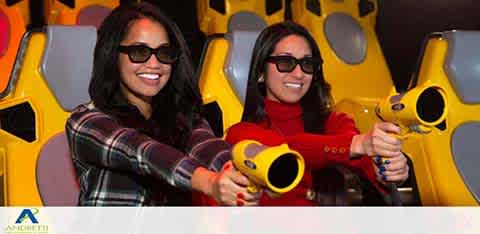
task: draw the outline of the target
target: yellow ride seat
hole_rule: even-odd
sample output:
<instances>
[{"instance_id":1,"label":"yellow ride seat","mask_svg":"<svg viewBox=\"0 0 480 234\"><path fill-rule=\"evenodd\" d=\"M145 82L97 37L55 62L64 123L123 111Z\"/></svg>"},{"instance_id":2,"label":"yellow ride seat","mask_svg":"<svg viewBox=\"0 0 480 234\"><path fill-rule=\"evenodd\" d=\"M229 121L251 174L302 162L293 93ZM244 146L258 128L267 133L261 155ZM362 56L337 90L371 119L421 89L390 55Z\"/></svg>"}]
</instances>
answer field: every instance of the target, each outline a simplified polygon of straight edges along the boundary
<instances>
[{"instance_id":1,"label":"yellow ride seat","mask_svg":"<svg viewBox=\"0 0 480 234\"><path fill-rule=\"evenodd\" d=\"M47 23L50 24L73 25L92 25L98 28L103 20L111 11L114 8L120 4L120 0L72 0L68 5L65 1L53 0L44 0L45 14L47 18Z\"/></svg>"},{"instance_id":2,"label":"yellow ride seat","mask_svg":"<svg viewBox=\"0 0 480 234\"><path fill-rule=\"evenodd\" d=\"M480 40L480 31L454 31L434 33L427 38L424 52L421 56L418 73L412 80L410 88L425 85L436 85L444 88L448 102L448 111L446 121L436 127L432 133L417 137L423 143L418 145L418 141L406 141L404 145L405 151L411 155L414 163L421 198L424 205L446 205L453 206L480 205L480 174L477 167L480 162L477 138L480 134L480 83L480 71L477 66L480 62L480 49L477 45Z\"/></svg>"},{"instance_id":3,"label":"yellow ride seat","mask_svg":"<svg viewBox=\"0 0 480 234\"><path fill-rule=\"evenodd\" d=\"M215 113L208 118L217 135L222 136L224 131L234 124L239 122L241 118L246 91L249 70L252 52L256 39L261 31L267 26L267 23L259 16L251 12L239 12L231 16L228 27L229 31L225 34L217 34L209 37L205 43L199 73L199 85L202 96L203 102L207 106L207 110L213 110Z\"/></svg>"},{"instance_id":4,"label":"yellow ride seat","mask_svg":"<svg viewBox=\"0 0 480 234\"><path fill-rule=\"evenodd\" d=\"M78 191L68 190L68 194L57 187L69 185L73 189L78 188L77 182L72 173L72 166L65 151L67 148L61 138L69 112L79 104L89 101L88 89L93 63L93 52L96 41L96 29L91 26L48 26L43 29L27 32L23 38L17 58L15 70L12 74L12 90L10 95L0 100L0 115L2 126L0 133L0 154L4 158L3 163L5 167L2 198L5 205L37 206L42 205L76 205L75 195ZM58 139L62 147L51 150L50 145L54 145Z\"/></svg>"}]
</instances>

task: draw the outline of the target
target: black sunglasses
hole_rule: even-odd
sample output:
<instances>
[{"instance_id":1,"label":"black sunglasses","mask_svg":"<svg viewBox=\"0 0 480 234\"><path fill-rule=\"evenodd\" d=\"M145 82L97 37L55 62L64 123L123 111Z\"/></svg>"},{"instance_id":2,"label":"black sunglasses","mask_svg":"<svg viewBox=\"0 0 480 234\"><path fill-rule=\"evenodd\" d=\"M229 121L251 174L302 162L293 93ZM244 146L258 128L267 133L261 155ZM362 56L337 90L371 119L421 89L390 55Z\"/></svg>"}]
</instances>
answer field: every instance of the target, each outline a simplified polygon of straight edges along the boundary
<instances>
[{"instance_id":1,"label":"black sunglasses","mask_svg":"<svg viewBox=\"0 0 480 234\"><path fill-rule=\"evenodd\" d=\"M284 55L280 56L271 56L267 58L267 62L273 63L275 64L278 71L283 73L292 72L298 64L300 64L301 70L307 74L312 74L320 69L320 65L321 65L323 61L321 59L317 59L312 57L305 57L301 59L298 59L292 56Z\"/></svg>"},{"instance_id":2,"label":"black sunglasses","mask_svg":"<svg viewBox=\"0 0 480 234\"><path fill-rule=\"evenodd\" d=\"M119 51L122 53L126 53L132 63L144 63L150 58L153 53L159 62L166 64L173 64L177 59L179 55L179 51L175 48L170 46L161 46L155 49L149 47L145 45L132 45L128 46L119 46Z\"/></svg>"}]
</instances>

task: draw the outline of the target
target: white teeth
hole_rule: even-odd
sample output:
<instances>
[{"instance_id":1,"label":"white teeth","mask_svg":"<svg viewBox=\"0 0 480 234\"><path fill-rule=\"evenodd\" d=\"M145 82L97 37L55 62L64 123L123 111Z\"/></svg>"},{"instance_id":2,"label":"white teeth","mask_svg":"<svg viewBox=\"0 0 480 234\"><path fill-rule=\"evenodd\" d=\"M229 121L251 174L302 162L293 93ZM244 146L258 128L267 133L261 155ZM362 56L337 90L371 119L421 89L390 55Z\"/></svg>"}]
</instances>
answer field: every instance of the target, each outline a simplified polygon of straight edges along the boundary
<instances>
[{"instance_id":1,"label":"white teeth","mask_svg":"<svg viewBox=\"0 0 480 234\"><path fill-rule=\"evenodd\" d=\"M285 83L285 87L286 86L290 88L297 88L298 89L302 87L302 85L301 84L291 83Z\"/></svg>"},{"instance_id":2,"label":"white teeth","mask_svg":"<svg viewBox=\"0 0 480 234\"><path fill-rule=\"evenodd\" d=\"M159 74L146 73L145 73L138 74L139 77L151 80L154 80L159 79Z\"/></svg>"}]
</instances>

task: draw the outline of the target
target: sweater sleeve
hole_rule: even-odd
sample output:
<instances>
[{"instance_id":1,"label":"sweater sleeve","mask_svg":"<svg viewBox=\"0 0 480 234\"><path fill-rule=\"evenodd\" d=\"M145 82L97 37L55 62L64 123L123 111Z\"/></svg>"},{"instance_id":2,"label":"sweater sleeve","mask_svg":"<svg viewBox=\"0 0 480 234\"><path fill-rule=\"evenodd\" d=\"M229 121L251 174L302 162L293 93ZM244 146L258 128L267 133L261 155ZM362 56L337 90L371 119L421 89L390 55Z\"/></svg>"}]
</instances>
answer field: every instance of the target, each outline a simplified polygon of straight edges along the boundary
<instances>
[{"instance_id":1,"label":"sweater sleeve","mask_svg":"<svg viewBox=\"0 0 480 234\"><path fill-rule=\"evenodd\" d=\"M164 180L170 184L182 188L191 189L191 177L195 169L202 165L198 160L183 153L168 145L160 143L132 128L126 128L120 125L110 116L96 109L82 105L73 112L67 121L66 126L66 133L73 160L103 168L109 168L113 170L126 171L142 175L150 175L156 178Z\"/></svg>"},{"instance_id":2,"label":"sweater sleeve","mask_svg":"<svg viewBox=\"0 0 480 234\"><path fill-rule=\"evenodd\" d=\"M258 125L251 123L245 122L241 122L234 125L228 129L226 136L226 141L231 144L235 144L243 140L249 139L250 140L254 140L268 146L274 146L279 145L286 142L286 139L281 135L272 130L266 129Z\"/></svg>"},{"instance_id":3,"label":"sweater sleeve","mask_svg":"<svg viewBox=\"0 0 480 234\"><path fill-rule=\"evenodd\" d=\"M345 114L332 112L326 122L325 129L326 135L304 133L291 136L287 138L288 145L293 149L301 153L306 162L306 166L312 169L317 169L332 165L341 165L349 169L356 174L365 178L372 182L379 191L386 192L385 188L377 179L373 160L367 156L363 156L352 159L350 157L350 147L353 136L359 134L358 130L355 126L354 121Z\"/></svg>"},{"instance_id":4,"label":"sweater sleeve","mask_svg":"<svg viewBox=\"0 0 480 234\"><path fill-rule=\"evenodd\" d=\"M314 169L321 168L334 164L339 164L349 167L351 162L350 155L350 146L354 135L358 134L358 131L355 127L353 121L344 114L339 114L332 112L326 122L325 129L326 134L325 135L305 133L298 134L287 137L287 142L290 147L300 152L306 161L308 166Z\"/></svg>"},{"instance_id":5,"label":"sweater sleeve","mask_svg":"<svg viewBox=\"0 0 480 234\"><path fill-rule=\"evenodd\" d=\"M222 139L215 136L210 126L206 120L202 119L198 125L192 130L192 133L187 142L186 147L188 155L193 158L197 160L207 167L209 170L216 171L221 171L223 166L227 161L231 159L231 148L229 144Z\"/></svg>"}]
</instances>

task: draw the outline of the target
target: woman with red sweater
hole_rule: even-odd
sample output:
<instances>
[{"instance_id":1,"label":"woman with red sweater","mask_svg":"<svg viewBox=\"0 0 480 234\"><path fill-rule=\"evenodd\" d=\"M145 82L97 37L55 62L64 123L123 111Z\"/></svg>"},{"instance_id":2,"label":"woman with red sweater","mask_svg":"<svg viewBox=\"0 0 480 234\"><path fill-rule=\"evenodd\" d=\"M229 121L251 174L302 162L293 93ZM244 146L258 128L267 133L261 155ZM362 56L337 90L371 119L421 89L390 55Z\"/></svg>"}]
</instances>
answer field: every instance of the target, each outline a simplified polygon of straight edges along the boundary
<instances>
[{"instance_id":1,"label":"woman with red sweater","mask_svg":"<svg viewBox=\"0 0 480 234\"><path fill-rule=\"evenodd\" d=\"M389 193L385 185L389 183L400 183L407 179L409 170L406 158L401 151L401 141L390 135L392 133L399 133L399 126L386 122L378 123L366 134L359 134L353 120L344 114L330 111L330 86L324 79L322 69L322 61L319 49L311 35L301 26L292 22L284 22L267 27L259 36L253 50L242 122L233 126L227 131L226 141L233 144L246 139L252 139L270 146L286 143L304 157L306 169L303 179L295 189L276 198L262 194L259 204L270 206L303 206L318 205L319 200L325 205L337 205L346 203L329 202L319 197L316 184L327 184L333 181L315 178L317 171L326 170L340 166L348 169L358 176L368 180L382 193ZM382 164L378 154L388 158ZM343 184L343 173L337 173L336 178L340 177ZM335 180L335 175L328 178Z\"/></svg>"}]
</instances>

